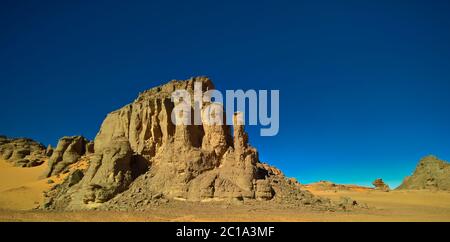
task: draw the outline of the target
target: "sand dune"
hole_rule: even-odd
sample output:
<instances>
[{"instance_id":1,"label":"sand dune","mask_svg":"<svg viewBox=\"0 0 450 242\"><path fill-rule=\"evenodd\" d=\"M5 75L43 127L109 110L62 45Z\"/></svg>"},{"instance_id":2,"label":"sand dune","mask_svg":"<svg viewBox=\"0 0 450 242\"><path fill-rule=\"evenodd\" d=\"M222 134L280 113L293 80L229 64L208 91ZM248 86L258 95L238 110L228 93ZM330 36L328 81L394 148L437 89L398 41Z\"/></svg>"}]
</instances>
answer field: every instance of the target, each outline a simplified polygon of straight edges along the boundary
<instances>
[{"instance_id":1,"label":"sand dune","mask_svg":"<svg viewBox=\"0 0 450 242\"><path fill-rule=\"evenodd\" d=\"M46 167L45 163L39 166L27 168L15 167L3 160L0 160L0 191L3 191L9 189L18 187L28 183L37 181L39 177L44 171Z\"/></svg>"},{"instance_id":2,"label":"sand dune","mask_svg":"<svg viewBox=\"0 0 450 242\"><path fill-rule=\"evenodd\" d=\"M3 160L0 160L0 208L4 209L21 210L28 210L35 207L42 202L43 196L43 192L51 188L52 184L48 184L48 179L40 179L39 177L42 175L46 168L47 164L45 163L39 166L27 168L15 167ZM61 178L52 177L53 181L59 181Z\"/></svg>"}]
</instances>

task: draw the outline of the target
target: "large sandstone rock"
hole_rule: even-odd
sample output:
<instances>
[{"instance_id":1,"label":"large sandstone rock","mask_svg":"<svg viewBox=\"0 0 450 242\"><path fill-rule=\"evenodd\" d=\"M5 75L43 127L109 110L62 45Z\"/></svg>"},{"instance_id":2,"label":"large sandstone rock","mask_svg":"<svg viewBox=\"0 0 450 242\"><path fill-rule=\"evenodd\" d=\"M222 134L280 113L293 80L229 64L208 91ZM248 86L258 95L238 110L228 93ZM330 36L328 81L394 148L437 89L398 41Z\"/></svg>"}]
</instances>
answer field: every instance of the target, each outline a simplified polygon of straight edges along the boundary
<instances>
[{"instance_id":1,"label":"large sandstone rock","mask_svg":"<svg viewBox=\"0 0 450 242\"><path fill-rule=\"evenodd\" d=\"M249 200L283 200L302 201L302 204L312 204L317 202L310 193L301 191L298 185L287 180L279 170L259 161L257 150L249 145L248 136L242 124L242 114L235 114L234 119L233 136L228 125L213 125L202 119L203 125L174 125L171 120L171 114L175 105L171 100L172 91L183 89L193 94L195 82L202 82L203 91L214 89L212 82L203 76L183 81L172 81L166 84L141 93L135 101L107 115L94 141L93 153L89 166L77 184L68 181L72 175L62 184L54 188L48 195L48 200L44 207L60 209L81 209L97 207L103 204L117 209L118 204L128 205L154 199L168 199L193 201L230 200L240 201ZM81 147L86 147L80 139L76 140L72 137L61 140L51 157L52 165L48 174L59 172L81 155ZM66 161L64 155L69 146L77 147L75 156ZM204 102L203 109L210 105L218 105ZM330 202L322 199L319 203L330 204ZM174 118L183 118L181 114L176 114Z\"/></svg>"},{"instance_id":2,"label":"large sandstone rock","mask_svg":"<svg viewBox=\"0 0 450 242\"><path fill-rule=\"evenodd\" d=\"M376 190L385 191L387 192L390 191L390 187L385 183L384 182L381 178L377 178L379 179L374 180L372 184L372 186L373 184Z\"/></svg>"},{"instance_id":3,"label":"large sandstone rock","mask_svg":"<svg viewBox=\"0 0 450 242\"><path fill-rule=\"evenodd\" d=\"M400 189L420 190L424 189L435 190L450 190L450 163L445 161L441 160L434 156L428 156L422 159L421 159L414 172L411 176L406 177L401 185L396 189Z\"/></svg>"},{"instance_id":4,"label":"large sandstone rock","mask_svg":"<svg viewBox=\"0 0 450 242\"><path fill-rule=\"evenodd\" d=\"M11 163L15 166L24 167L30 167L37 166L43 163L47 159L45 146L31 139L25 138L9 139L5 136L0 136L0 158L7 161Z\"/></svg>"},{"instance_id":5,"label":"large sandstone rock","mask_svg":"<svg viewBox=\"0 0 450 242\"><path fill-rule=\"evenodd\" d=\"M84 137L80 136L74 136L70 137L64 137L60 139L57 146L53 151L50 146L47 150L48 154L52 153L48 163L48 168L45 172L43 176L48 177L59 174L65 171L68 166L78 161L80 157L86 153L86 145L88 142Z\"/></svg>"}]
</instances>

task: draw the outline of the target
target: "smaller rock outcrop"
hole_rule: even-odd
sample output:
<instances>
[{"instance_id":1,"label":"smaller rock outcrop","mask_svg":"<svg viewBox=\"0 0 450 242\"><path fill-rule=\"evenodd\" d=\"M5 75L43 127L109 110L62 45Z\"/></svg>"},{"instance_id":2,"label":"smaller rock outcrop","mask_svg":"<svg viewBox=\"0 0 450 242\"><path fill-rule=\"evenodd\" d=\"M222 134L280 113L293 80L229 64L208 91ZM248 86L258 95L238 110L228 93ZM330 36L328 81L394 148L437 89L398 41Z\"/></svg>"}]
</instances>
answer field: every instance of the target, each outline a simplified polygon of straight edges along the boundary
<instances>
[{"instance_id":1,"label":"smaller rock outcrop","mask_svg":"<svg viewBox=\"0 0 450 242\"><path fill-rule=\"evenodd\" d=\"M54 150L52 146L50 145L48 145L45 152L46 156L51 157L52 155Z\"/></svg>"},{"instance_id":2,"label":"smaller rock outcrop","mask_svg":"<svg viewBox=\"0 0 450 242\"><path fill-rule=\"evenodd\" d=\"M40 165L47 159L45 146L31 139L25 138L20 138L10 139L5 136L0 136L0 158L16 166L21 167L31 167Z\"/></svg>"},{"instance_id":3,"label":"smaller rock outcrop","mask_svg":"<svg viewBox=\"0 0 450 242\"><path fill-rule=\"evenodd\" d=\"M108 146L103 148L90 156L90 164L86 170L77 170L70 172L68 176L63 183L50 191L47 195L50 198L46 201L45 208L62 209L60 208L71 209L83 209L103 203L109 200L118 194L126 190L132 181L148 169L139 155L134 154L127 140L117 139Z\"/></svg>"},{"instance_id":4,"label":"smaller rock outcrop","mask_svg":"<svg viewBox=\"0 0 450 242\"><path fill-rule=\"evenodd\" d=\"M51 153L52 153L48 163L48 168L43 176L48 177L64 172L68 166L78 161L80 157L86 153L86 145L88 142L88 140L81 136L74 136L70 137L64 137L60 139L56 148L51 152L50 152L51 148L47 149L48 153Z\"/></svg>"},{"instance_id":5,"label":"smaller rock outcrop","mask_svg":"<svg viewBox=\"0 0 450 242\"><path fill-rule=\"evenodd\" d=\"M379 178L375 180L372 183L372 184L375 188L377 190L383 191L387 192L390 191L390 187L385 183L384 182L381 178Z\"/></svg>"},{"instance_id":6,"label":"smaller rock outcrop","mask_svg":"<svg viewBox=\"0 0 450 242\"><path fill-rule=\"evenodd\" d=\"M396 189L403 190L401 189L418 190L441 190L450 191L450 163L439 159L435 156L431 155L421 159L414 172L411 176L406 177L401 185Z\"/></svg>"},{"instance_id":7,"label":"smaller rock outcrop","mask_svg":"<svg viewBox=\"0 0 450 242\"><path fill-rule=\"evenodd\" d=\"M342 191L365 191L372 190L372 188L367 187L363 186L347 184L337 184L333 182L329 181L325 181L323 180L318 182L302 185L301 186L302 188L311 191L335 191L333 192Z\"/></svg>"}]
</instances>

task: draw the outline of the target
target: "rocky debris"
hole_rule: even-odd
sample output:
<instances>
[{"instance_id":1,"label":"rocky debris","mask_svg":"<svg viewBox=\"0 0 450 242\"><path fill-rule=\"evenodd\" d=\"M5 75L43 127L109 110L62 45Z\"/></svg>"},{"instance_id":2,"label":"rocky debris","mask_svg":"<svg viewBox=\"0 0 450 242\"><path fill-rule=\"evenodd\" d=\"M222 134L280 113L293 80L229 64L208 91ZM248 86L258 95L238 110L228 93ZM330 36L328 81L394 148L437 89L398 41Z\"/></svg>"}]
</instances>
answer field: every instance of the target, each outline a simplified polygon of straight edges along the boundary
<instances>
[{"instance_id":1,"label":"rocky debris","mask_svg":"<svg viewBox=\"0 0 450 242\"><path fill-rule=\"evenodd\" d=\"M237 199L237 198L225 200L211 199L204 199L202 204L213 204L219 202L234 206L248 205L252 206L256 204L269 207L296 208L309 208L321 211L332 211L356 209L367 208L365 204L361 204L348 198L348 202L343 203L342 201L335 202L326 198L314 196L311 192L299 189L298 185L291 182L289 178L279 177L269 177L268 179L262 180L256 180L261 186L255 190L257 194L256 199ZM99 209L108 210L114 210L127 211L136 210L141 211L150 210L155 207L170 203L174 203L185 200L179 199L169 199L162 193L150 193L146 187L142 185L141 180L146 179L147 173L135 180L128 190L119 194L112 199L102 205Z\"/></svg>"},{"instance_id":2,"label":"rocky debris","mask_svg":"<svg viewBox=\"0 0 450 242\"><path fill-rule=\"evenodd\" d=\"M287 180L281 171L259 161L257 150L249 145L248 136L244 129L241 112L233 115L233 136L228 125L211 125L202 118L203 125L174 125L171 120L171 115L175 105L171 100L171 93L178 89L186 90L190 93L194 92L195 82L202 82L202 91L214 89L212 82L206 77L197 77L184 81L172 81L166 84L141 93L135 101L107 115L94 141L93 154L88 168L78 183L70 182L73 173L61 184L48 193L44 209L87 209L101 207L107 209L127 209L138 208L144 204L163 203L170 200L193 201L229 201L244 202L257 200L329 208L334 209L338 207L329 200L313 196L310 192L301 190L297 183ZM53 153L48 175L58 173L74 161L88 149L85 140L81 138L70 137L62 139ZM203 110L210 105L218 105L203 101ZM174 119L182 118L184 113L175 113ZM71 150L74 155L66 158L66 150Z\"/></svg>"},{"instance_id":3,"label":"rocky debris","mask_svg":"<svg viewBox=\"0 0 450 242\"><path fill-rule=\"evenodd\" d=\"M258 179L260 180L255 180L255 184L254 185L256 189L255 190L255 198L259 200L271 200L274 195L274 191L268 179Z\"/></svg>"},{"instance_id":4,"label":"rocky debris","mask_svg":"<svg viewBox=\"0 0 450 242\"><path fill-rule=\"evenodd\" d=\"M84 172L81 170L77 169L68 176L68 186L70 187L76 184L81 181L84 176Z\"/></svg>"},{"instance_id":5,"label":"rocky debris","mask_svg":"<svg viewBox=\"0 0 450 242\"><path fill-rule=\"evenodd\" d=\"M301 185L297 180L298 179L293 178L288 178L287 181L290 185L302 186Z\"/></svg>"},{"instance_id":6,"label":"rocky debris","mask_svg":"<svg viewBox=\"0 0 450 242\"><path fill-rule=\"evenodd\" d=\"M78 161L82 155L86 154L86 145L88 142L84 137L80 136L74 136L70 137L64 137L59 140L57 147L53 151L47 153L52 153L48 163L48 168L43 175L43 177L48 177L62 173L68 168L68 166Z\"/></svg>"},{"instance_id":7,"label":"rocky debris","mask_svg":"<svg viewBox=\"0 0 450 242\"><path fill-rule=\"evenodd\" d=\"M421 159L414 172L411 176L406 177L401 185L396 189L423 190L423 189L430 190L441 190L450 191L450 163L440 159L435 156L430 155Z\"/></svg>"},{"instance_id":8,"label":"rocky debris","mask_svg":"<svg viewBox=\"0 0 450 242\"><path fill-rule=\"evenodd\" d=\"M277 176L284 177L284 176L283 172L275 167L268 165L270 164L262 163L258 163L257 166L257 172L265 172L264 176ZM260 176L261 178L261 175Z\"/></svg>"},{"instance_id":9,"label":"rocky debris","mask_svg":"<svg viewBox=\"0 0 450 242\"><path fill-rule=\"evenodd\" d=\"M379 178L372 182L372 183L376 190L384 191L386 192L390 191L390 187L386 184L384 182L381 178Z\"/></svg>"},{"instance_id":10,"label":"rocky debris","mask_svg":"<svg viewBox=\"0 0 450 242\"><path fill-rule=\"evenodd\" d=\"M345 210L349 208L353 208L354 207L359 206L357 201L352 199L353 198L347 197L341 197L339 201L337 203L339 207ZM359 207L361 207L365 208L368 205L364 205L362 206Z\"/></svg>"},{"instance_id":11,"label":"rocky debris","mask_svg":"<svg viewBox=\"0 0 450 242\"><path fill-rule=\"evenodd\" d=\"M16 138L10 139L5 136L0 136L0 158L7 161L15 166L22 167L32 167L41 165L48 157L46 155L46 148L41 144L31 139L25 138Z\"/></svg>"},{"instance_id":12,"label":"rocky debris","mask_svg":"<svg viewBox=\"0 0 450 242\"><path fill-rule=\"evenodd\" d=\"M364 204L360 204L357 202L349 198L349 201L344 202L342 201L335 202L327 198L316 196L309 191L300 189L300 185L289 178L271 177L267 180L269 180L274 192L274 196L271 200L267 201L271 206L294 207L309 207L315 210L326 211L335 211L342 210L359 209L364 208Z\"/></svg>"}]
</instances>

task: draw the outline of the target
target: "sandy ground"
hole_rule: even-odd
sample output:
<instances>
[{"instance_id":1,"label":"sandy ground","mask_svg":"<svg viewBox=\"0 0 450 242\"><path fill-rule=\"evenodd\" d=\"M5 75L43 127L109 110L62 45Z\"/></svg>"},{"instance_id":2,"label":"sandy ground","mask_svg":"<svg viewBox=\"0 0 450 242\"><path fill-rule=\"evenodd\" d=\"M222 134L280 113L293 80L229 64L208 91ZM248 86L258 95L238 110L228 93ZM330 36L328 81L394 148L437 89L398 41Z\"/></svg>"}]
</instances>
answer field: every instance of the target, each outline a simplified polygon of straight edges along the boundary
<instances>
[{"instance_id":1,"label":"sandy ground","mask_svg":"<svg viewBox=\"0 0 450 242\"><path fill-rule=\"evenodd\" d=\"M37 167L25 168L10 166L12 165L2 160L0 160L0 209L15 210L29 210L35 207L43 201L43 192L50 189L54 184L49 184L47 180L54 180L55 184L62 181L65 176L54 177L43 179L38 178L44 173L47 166L46 162Z\"/></svg>"},{"instance_id":2,"label":"sandy ground","mask_svg":"<svg viewBox=\"0 0 450 242\"><path fill-rule=\"evenodd\" d=\"M24 168L14 167L4 161L0 161L0 208L7 209L23 210L33 208L41 202L42 198L42 192L50 187L46 180L39 180L38 178L44 171L46 167L46 164L36 167L30 168Z\"/></svg>"},{"instance_id":3,"label":"sandy ground","mask_svg":"<svg viewBox=\"0 0 450 242\"><path fill-rule=\"evenodd\" d=\"M368 204L371 208L351 211L325 212L301 208L290 208L275 206L243 204L239 205L229 205L213 203L205 203L173 202L157 207L150 211L140 212L97 211L69 212L48 212L32 210L42 199L42 193L53 185L47 183L48 179L38 179L46 168L46 164L32 168L16 168L3 161L0 161L0 221L450 221L450 192L414 191L396 191L386 192L367 190L333 191L317 191L310 189L315 194L337 200L343 197L351 197L359 202ZM61 181L63 177L52 177L57 183Z\"/></svg>"}]
</instances>

